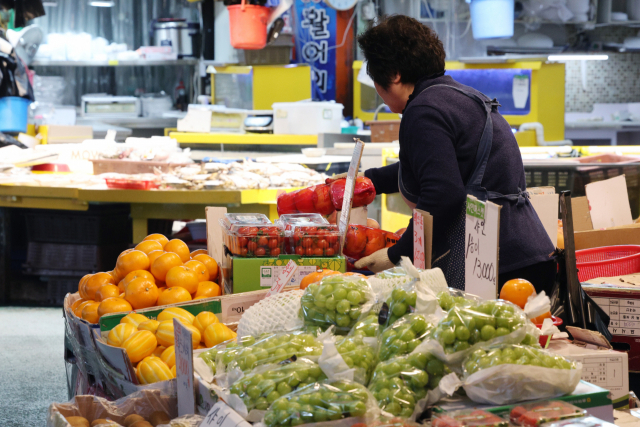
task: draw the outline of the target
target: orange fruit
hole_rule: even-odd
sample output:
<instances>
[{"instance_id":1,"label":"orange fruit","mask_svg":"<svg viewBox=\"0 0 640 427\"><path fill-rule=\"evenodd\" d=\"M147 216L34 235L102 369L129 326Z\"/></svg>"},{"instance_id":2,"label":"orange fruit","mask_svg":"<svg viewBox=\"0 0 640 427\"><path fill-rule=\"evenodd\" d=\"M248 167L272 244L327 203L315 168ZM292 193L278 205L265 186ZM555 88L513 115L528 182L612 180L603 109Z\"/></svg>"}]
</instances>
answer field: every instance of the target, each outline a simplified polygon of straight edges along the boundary
<instances>
[{"instance_id":1,"label":"orange fruit","mask_svg":"<svg viewBox=\"0 0 640 427\"><path fill-rule=\"evenodd\" d=\"M163 247L170 241L164 235L156 233L157 234L151 234L147 236L142 240L144 241L153 240L159 242Z\"/></svg>"},{"instance_id":2,"label":"orange fruit","mask_svg":"<svg viewBox=\"0 0 640 427\"><path fill-rule=\"evenodd\" d=\"M149 240L141 242L139 244L135 246L135 250L138 250L144 252L145 254L149 254L151 252L158 250L162 250L163 248L162 244L157 241L153 240Z\"/></svg>"},{"instance_id":3,"label":"orange fruit","mask_svg":"<svg viewBox=\"0 0 640 427\"><path fill-rule=\"evenodd\" d=\"M85 305L82 311L82 318L90 323L94 324L98 323L99 319L98 309L100 305L100 302L91 301L89 304Z\"/></svg>"},{"instance_id":4,"label":"orange fruit","mask_svg":"<svg viewBox=\"0 0 640 427\"><path fill-rule=\"evenodd\" d=\"M529 281L522 279L513 279L506 282L503 286L500 292L500 299L505 300L517 305L523 309L529 297L529 296L537 294L535 288Z\"/></svg>"},{"instance_id":5,"label":"orange fruit","mask_svg":"<svg viewBox=\"0 0 640 427\"><path fill-rule=\"evenodd\" d=\"M205 281L198 283L198 287L194 299L200 297L204 297L206 298L220 296L221 292L220 286L214 282L210 281Z\"/></svg>"},{"instance_id":6,"label":"orange fruit","mask_svg":"<svg viewBox=\"0 0 640 427\"><path fill-rule=\"evenodd\" d=\"M123 279L118 282L118 288L121 294L122 293L123 293L125 289L125 283L124 279Z\"/></svg>"},{"instance_id":7,"label":"orange fruit","mask_svg":"<svg viewBox=\"0 0 640 427\"><path fill-rule=\"evenodd\" d=\"M190 255L192 259L197 255L202 254L208 255L208 251L205 249L198 249L193 251L192 251Z\"/></svg>"},{"instance_id":8,"label":"orange fruit","mask_svg":"<svg viewBox=\"0 0 640 427\"><path fill-rule=\"evenodd\" d=\"M81 298L72 303L70 307L69 306L70 311L74 312L77 307L83 302L85 301L85 300Z\"/></svg>"},{"instance_id":9,"label":"orange fruit","mask_svg":"<svg viewBox=\"0 0 640 427\"><path fill-rule=\"evenodd\" d=\"M194 295L193 300L197 300L211 298L208 296L195 296Z\"/></svg>"},{"instance_id":10,"label":"orange fruit","mask_svg":"<svg viewBox=\"0 0 640 427\"><path fill-rule=\"evenodd\" d=\"M132 310L132 307L130 303L123 299L118 297L110 297L103 300L100 304L98 308L98 314L101 318L105 314L110 313L114 313L127 312Z\"/></svg>"},{"instance_id":11,"label":"orange fruit","mask_svg":"<svg viewBox=\"0 0 640 427\"><path fill-rule=\"evenodd\" d=\"M159 306L189 301L192 299L190 294L185 288L181 287L171 287L162 292L158 299L157 304Z\"/></svg>"},{"instance_id":12,"label":"orange fruit","mask_svg":"<svg viewBox=\"0 0 640 427\"><path fill-rule=\"evenodd\" d=\"M99 302L103 301L108 298L113 297L118 297L120 293L118 286L111 284L106 284L101 287L95 294L95 301Z\"/></svg>"},{"instance_id":13,"label":"orange fruit","mask_svg":"<svg viewBox=\"0 0 640 427\"><path fill-rule=\"evenodd\" d=\"M161 286L163 287L158 287L158 295L159 295L167 289L167 287L165 286Z\"/></svg>"},{"instance_id":14,"label":"orange fruit","mask_svg":"<svg viewBox=\"0 0 640 427\"><path fill-rule=\"evenodd\" d=\"M91 274L87 274L80 279L78 286L78 292L81 293L83 292L83 289L82 289L87 280L93 275ZM81 296L82 298L82 295Z\"/></svg>"},{"instance_id":15,"label":"orange fruit","mask_svg":"<svg viewBox=\"0 0 640 427\"><path fill-rule=\"evenodd\" d=\"M133 280L139 278L143 278L155 283L155 279L154 277L149 271L145 270L136 270L127 274L124 279L123 278L125 289L127 284L131 282Z\"/></svg>"},{"instance_id":16,"label":"orange fruit","mask_svg":"<svg viewBox=\"0 0 640 427\"><path fill-rule=\"evenodd\" d=\"M149 260L148 256L143 252L138 250L134 250L125 254L124 251L118 258L116 264L116 269L120 275L125 276L129 273L136 270L149 270Z\"/></svg>"},{"instance_id":17,"label":"orange fruit","mask_svg":"<svg viewBox=\"0 0 640 427\"><path fill-rule=\"evenodd\" d=\"M532 323L536 324L537 325L541 325L544 321L544 319L548 318L552 318L550 311L546 313L541 315L537 317L530 319Z\"/></svg>"},{"instance_id":18,"label":"orange fruit","mask_svg":"<svg viewBox=\"0 0 640 427\"><path fill-rule=\"evenodd\" d=\"M199 261L204 264L207 268L209 272L209 279L213 280L217 280L219 271L218 264L213 258L206 254L199 254L195 256L194 255L193 259Z\"/></svg>"},{"instance_id":19,"label":"orange fruit","mask_svg":"<svg viewBox=\"0 0 640 427\"><path fill-rule=\"evenodd\" d=\"M116 270L118 269L115 269L106 273L110 274L113 278L115 283L117 283L121 278L119 272Z\"/></svg>"},{"instance_id":20,"label":"orange fruit","mask_svg":"<svg viewBox=\"0 0 640 427\"><path fill-rule=\"evenodd\" d=\"M152 265L155 260L156 259L161 255L165 253L164 251L160 250L155 250L157 251L153 251L147 254L150 262L150 266Z\"/></svg>"},{"instance_id":21,"label":"orange fruit","mask_svg":"<svg viewBox=\"0 0 640 427\"><path fill-rule=\"evenodd\" d=\"M171 268L167 273L166 278L166 283L168 288L175 287L181 287L186 289L190 294L194 294L197 290L198 286L198 277L194 271L183 265Z\"/></svg>"},{"instance_id":22,"label":"orange fruit","mask_svg":"<svg viewBox=\"0 0 640 427\"><path fill-rule=\"evenodd\" d=\"M156 258L151 266L150 270L156 280L165 282L168 271L172 268L177 266L181 266L183 263L180 257L176 253L168 252L163 254Z\"/></svg>"},{"instance_id":23,"label":"orange fruit","mask_svg":"<svg viewBox=\"0 0 640 427\"><path fill-rule=\"evenodd\" d=\"M101 272L95 274L87 280L84 287L85 299L95 300L95 295L98 290L103 286L107 284L114 284L116 283L113 277L108 273Z\"/></svg>"},{"instance_id":24,"label":"orange fruit","mask_svg":"<svg viewBox=\"0 0 640 427\"><path fill-rule=\"evenodd\" d=\"M198 282L207 281L211 278L210 277L207 267L201 262L197 260L191 260L187 262L186 261L185 266L195 272L198 278Z\"/></svg>"},{"instance_id":25,"label":"orange fruit","mask_svg":"<svg viewBox=\"0 0 640 427\"><path fill-rule=\"evenodd\" d=\"M134 309L141 309L151 307L155 305L158 298L158 290L155 284L146 278L137 278L128 283L125 288L125 299L131 304Z\"/></svg>"},{"instance_id":26,"label":"orange fruit","mask_svg":"<svg viewBox=\"0 0 640 427\"><path fill-rule=\"evenodd\" d=\"M84 300L86 301L82 301L73 311L73 312L77 317L81 318L82 316L82 311L85 306L94 301L90 300Z\"/></svg>"},{"instance_id":27,"label":"orange fruit","mask_svg":"<svg viewBox=\"0 0 640 427\"><path fill-rule=\"evenodd\" d=\"M173 239L168 242L164 247L164 252L170 252L175 253L179 256L183 263L188 261L191 257L190 256L190 252L188 247L182 240L178 239Z\"/></svg>"}]
</instances>

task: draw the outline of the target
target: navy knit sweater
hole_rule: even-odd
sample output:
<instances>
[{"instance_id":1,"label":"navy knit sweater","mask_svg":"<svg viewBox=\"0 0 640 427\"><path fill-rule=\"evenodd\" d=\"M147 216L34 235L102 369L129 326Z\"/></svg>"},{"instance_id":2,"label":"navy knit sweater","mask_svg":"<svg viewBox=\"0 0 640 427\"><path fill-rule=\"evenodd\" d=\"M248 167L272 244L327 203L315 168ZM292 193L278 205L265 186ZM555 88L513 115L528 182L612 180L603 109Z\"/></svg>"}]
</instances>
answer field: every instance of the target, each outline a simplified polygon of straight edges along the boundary
<instances>
[{"instance_id":1,"label":"navy knit sweater","mask_svg":"<svg viewBox=\"0 0 640 427\"><path fill-rule=\"evenodd\" d=\"M400 146L399 160L402 165L402 183L411 194L419 195L416 207L433 214L433 260L449 250L446 240L446 231L459 214L466 199L465 185L472 172L479 143L486 119L486 113L480 105L468 97L450 88L436 87L423 92L429 86L440 84L455 86L480 95L483 100L487 98L473 89L459 83L447 75L435 78L428 78L418 81L403 113L399 136ZM504 273L550 259L549 255L554 251L553 245L533 209L518 206L512 202L498 200L493 202L502 205L500 230L499 273ZM492 114L493 126L493 142L482 184L487 190L507 194L513 194L526 187L523 164L518 146L508 123L497 111ZM399 191L398 180L399 163L384 167L366 170L365 175L372 180L377 193L395 193ZM389 260L397 264L401 256L413 257L413 225L411 220L405 233L398 243L388 250Z\"/></svg>"}]
</instances>

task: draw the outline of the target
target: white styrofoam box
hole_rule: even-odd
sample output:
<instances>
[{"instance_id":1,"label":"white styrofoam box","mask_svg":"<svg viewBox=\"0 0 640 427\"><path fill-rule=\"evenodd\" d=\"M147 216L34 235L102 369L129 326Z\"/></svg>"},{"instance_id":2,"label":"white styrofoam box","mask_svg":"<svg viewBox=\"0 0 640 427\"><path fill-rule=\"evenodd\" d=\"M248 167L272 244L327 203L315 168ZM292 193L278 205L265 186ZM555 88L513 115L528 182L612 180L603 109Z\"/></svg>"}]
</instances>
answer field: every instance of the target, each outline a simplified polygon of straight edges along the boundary
<instances>
[{"instance_id":1,"label":"white styrofoam box","mask_svg":"<svg viewBox=\"0 0 640 427\"><path fill-rule=\"evenodd\" d=\"M330 102L299 101L301 102L283 103L273 103L274 117L274 134L283 134L310 135L322 133L341 133L342 112L344 107L341 103Z\"/></svg>"}]
</instances>

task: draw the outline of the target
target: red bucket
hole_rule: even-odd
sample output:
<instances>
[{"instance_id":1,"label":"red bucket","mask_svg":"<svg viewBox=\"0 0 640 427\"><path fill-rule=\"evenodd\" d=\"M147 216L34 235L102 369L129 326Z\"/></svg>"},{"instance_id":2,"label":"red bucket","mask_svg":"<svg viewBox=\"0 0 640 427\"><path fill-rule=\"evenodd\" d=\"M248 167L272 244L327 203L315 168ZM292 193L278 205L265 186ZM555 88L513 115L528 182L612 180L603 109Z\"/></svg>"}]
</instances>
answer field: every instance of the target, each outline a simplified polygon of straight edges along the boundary
<instances>
[{"instance_id":1,"label":"red bucket","mask_svg":"<svg viewBox=\"0 0 640 427\"><path fill-rule=\"evenodd\" d=\"M539 338L539 343L542 347L543 348L547 348L552 337L551 335L541 335ZM552 322L553 320L553 325L557 327L561 326L563 323L562 319L554 316L551 316ZM535 326L539 329L543 328L542 327L542 324L536 324Z\"/></svg>"},{"instance_id":2,"label":"red bucket","mask_svg":"<svg viewBox=\"0 0 640 427\"><path fill-rule=\"evenodd\" d=\"M267 41L267 24L270 13L270 9L264 6L250 5L245 4L245 0L239 5L228 6L230 25L230 33L231 45L237 49L244 49L255 50L265 48Z\"/></svg>"}]
</instances>

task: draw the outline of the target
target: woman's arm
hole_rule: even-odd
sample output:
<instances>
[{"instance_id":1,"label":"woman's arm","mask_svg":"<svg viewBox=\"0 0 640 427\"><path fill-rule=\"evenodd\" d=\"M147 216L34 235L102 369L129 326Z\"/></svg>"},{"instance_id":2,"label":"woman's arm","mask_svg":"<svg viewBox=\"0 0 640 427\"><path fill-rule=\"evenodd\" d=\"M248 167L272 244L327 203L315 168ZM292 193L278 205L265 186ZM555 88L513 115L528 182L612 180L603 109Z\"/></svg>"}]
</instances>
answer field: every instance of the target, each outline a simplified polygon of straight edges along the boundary
<instances>
[{"instance_id":1,"label":"woman's arm","mask_svg":"<svg viewBox=\"0 0 640 427\"><path fill-rule=\"evenodd\" d=\"M371 180L375 188L377 194L389 194L398 192L398 180L399 162L386 166L378 168L372 168L365 171L365 176Z\"/></svg>"}]
</instances>

